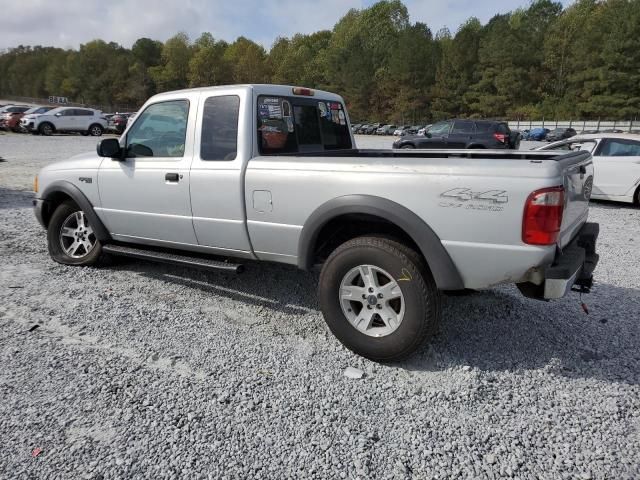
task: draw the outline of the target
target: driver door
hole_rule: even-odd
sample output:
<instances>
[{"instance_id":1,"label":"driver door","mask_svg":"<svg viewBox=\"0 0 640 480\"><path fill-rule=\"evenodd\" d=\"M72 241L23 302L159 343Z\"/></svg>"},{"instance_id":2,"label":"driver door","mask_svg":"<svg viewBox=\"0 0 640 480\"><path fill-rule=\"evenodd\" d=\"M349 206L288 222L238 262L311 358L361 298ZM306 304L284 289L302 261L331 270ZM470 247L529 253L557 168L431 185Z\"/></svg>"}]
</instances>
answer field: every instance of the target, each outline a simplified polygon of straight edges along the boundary
<instances>
[{"instance_id":1,"label":"driver door","mask_svg":"<svg viewBox=\"0 0 640 480\"><path fill-rule=\"evenodd\" d=\"M180 244L197 245L193 226L189 191L190 167L193 155L193 141L198 93L186 93L181 98L162 101L147 105L120 141L127 155L123 160L104 159L100 167L98 178L101 206L98 210L114 239L119 241L173 246L179 248Z\"/></svg>"},{"instance_id":2,"label":"driver door","mask_svg":"<svg viewBox=\"0 0 640 480\"><path fill-rule=\"evenodd\" d=\"M55 122L56 130L61 131L66 131L74 129L75 115L75 109L68 108L56 114L56 120Z\"/></svg>"}]
</instances>

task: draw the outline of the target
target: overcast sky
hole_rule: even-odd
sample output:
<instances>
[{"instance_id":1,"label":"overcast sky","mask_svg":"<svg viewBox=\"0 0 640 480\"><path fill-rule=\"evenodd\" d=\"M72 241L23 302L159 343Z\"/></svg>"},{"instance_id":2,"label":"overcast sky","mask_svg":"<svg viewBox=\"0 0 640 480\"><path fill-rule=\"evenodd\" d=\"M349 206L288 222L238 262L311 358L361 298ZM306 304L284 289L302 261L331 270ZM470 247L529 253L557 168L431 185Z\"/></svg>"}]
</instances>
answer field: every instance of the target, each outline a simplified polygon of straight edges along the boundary
<instances>
[{"instance_id":1,"label":"overcast sky","mask_svg":"<svg viewBox=\"0 0 640 480\"><path fill-rule=\"evenodd\" d=\"M1 5L0 26L0 49L24 45L41 45L77 48L80 44L96 38L117 42L129 48L137 38L147 37L163 41L181 30L194 39L207 30L216 38L232 41L239 36L244 36L257 42L269 49L276 37L329 29L351 8L361 8L373 4L372 0L139 0L32 0L12 1L4 0ZM424 22L435 32L446 25L453 33L469 16L476 16L484 23L494 15L530 4L528 0L404 0L413 22Z\"/></svg>"}]
</instances>

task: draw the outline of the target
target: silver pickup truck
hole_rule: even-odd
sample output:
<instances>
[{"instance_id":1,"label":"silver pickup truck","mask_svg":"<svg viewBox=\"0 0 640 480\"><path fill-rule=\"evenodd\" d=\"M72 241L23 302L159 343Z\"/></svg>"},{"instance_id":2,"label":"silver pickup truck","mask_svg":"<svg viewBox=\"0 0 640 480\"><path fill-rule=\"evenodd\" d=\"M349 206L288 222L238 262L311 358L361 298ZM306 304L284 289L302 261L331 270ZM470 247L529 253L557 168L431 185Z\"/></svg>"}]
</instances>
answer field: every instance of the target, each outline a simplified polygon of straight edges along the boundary
<instances>
[{"instance_id":1,"label":"silver pickup truck","mask_svg":"<svg viewBox=\"0 0 640 480\"><path fill-rule=\"evenodd\" d=\"M105 253L208 269L240 272L247 261L281 262L306 269L321 266L318 291L321 310L330 329L344 345L360 355L379 361L396 360L411 353L436 331L440 315L440 291L488 288L501 283L515 283L524 295L542 300L560 298L573 288L588 291L598 258L595 248L599 225L586 222L593 179L592 161L589 152L535 152L474 150L357 150L343 99L333 93L297 87L269 85L244 85L193 89L159 94L149 99L120 139L106 138L99 143L96 151L45 167L36 179L35 215L47 230L49 251L55 261L69 265L92 265Z\"/></svg>"}]
</instances>

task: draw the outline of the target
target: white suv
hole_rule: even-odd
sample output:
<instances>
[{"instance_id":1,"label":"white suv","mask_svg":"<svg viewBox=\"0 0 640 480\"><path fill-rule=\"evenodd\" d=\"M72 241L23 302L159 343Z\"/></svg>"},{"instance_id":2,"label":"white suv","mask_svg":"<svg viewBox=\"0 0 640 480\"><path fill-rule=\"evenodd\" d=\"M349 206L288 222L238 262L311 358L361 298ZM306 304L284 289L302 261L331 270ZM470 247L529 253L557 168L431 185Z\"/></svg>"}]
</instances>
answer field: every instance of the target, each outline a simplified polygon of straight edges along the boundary
<instances>
[{"instance_id":1,"label":"white suv","mask_svg":"<svg viewBox=\"0 0 640 480\"><path fill-rule=\"evenodd\" d=\"M102 116L102 112L93 109L69 107L58 107L34 118L27 119L23 119L23 127L33 132L48 136L56 132L78 132L84 135L101 136L104 131L107 127L107 120Z\"/></svg>"}]
</instances>

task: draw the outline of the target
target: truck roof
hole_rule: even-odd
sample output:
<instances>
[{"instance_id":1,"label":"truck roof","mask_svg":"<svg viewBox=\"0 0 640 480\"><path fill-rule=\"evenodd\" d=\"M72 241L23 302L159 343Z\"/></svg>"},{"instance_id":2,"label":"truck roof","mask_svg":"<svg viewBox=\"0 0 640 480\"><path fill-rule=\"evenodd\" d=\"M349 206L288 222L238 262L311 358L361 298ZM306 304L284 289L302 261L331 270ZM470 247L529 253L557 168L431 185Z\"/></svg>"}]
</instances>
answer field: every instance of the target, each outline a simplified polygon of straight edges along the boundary
<instances>
[{"instance_id":1,"label":"truck roof","mask_svg":"<svg viewBox=\"0 0 640 480\"><path fill-rule=\"evenodd\" d=\"M152 98L169 97L174 98L185 92L218 92L228 90L243 88L252 91L258 95L290 96L294 95L293 88L309 88L290 85L262 84L236 84L234 85L226 85L202 87L163 92L153 96ZM309 98L321 98L336 101L343 101L342 97L333 93L321 90L310 88L314 94Z\"/></svg>"}]
</instances>

